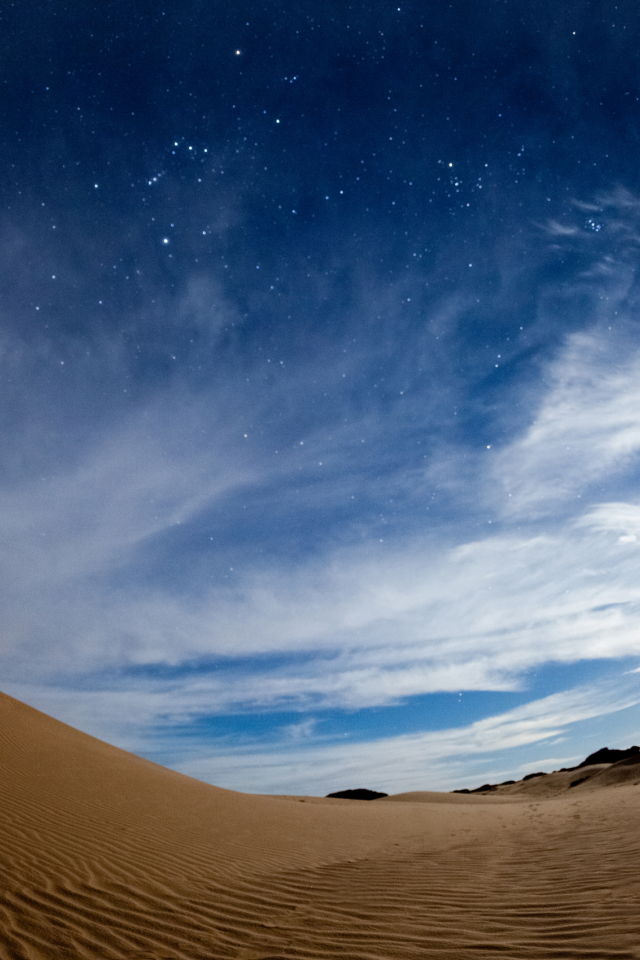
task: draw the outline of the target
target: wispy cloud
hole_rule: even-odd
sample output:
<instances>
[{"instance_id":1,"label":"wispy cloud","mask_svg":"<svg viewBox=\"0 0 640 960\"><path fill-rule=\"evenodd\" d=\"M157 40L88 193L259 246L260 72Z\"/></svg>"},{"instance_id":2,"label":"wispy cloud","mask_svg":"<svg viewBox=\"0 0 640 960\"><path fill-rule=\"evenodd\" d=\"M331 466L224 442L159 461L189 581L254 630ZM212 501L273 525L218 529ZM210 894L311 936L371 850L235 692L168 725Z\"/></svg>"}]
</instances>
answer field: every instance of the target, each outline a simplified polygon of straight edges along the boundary
<instances>
[{"instance_id":1,"label":"wispy cloud","mask_svg":"<svg viewBox=\"0 0 640 960\"><path fill-rule=\"evenodd\" d=\"M548 233L552 236L562 237L573 236L578 233L578 228L575 226L569 226L552 219L548 221L546 228Z\"/></svg>"},{"instance_id":2,"label":"wispy cloud","mask_svg":"<svg viewBox=\"0 0 640 960\"><path fill-rule=\"evenodd\" d=\"M401 702L409 697L440 691L521 689L528 670L549 663L640 656L639 507L633 477L640 451L640 353L630 307L625 265L611 260L605 273L582 271L589 296L603 299L615 290L615 308L626 311L613 330L603 321L614 306L611 303L582 331L567 334L551 359L540 363L539 377L523 391L521 423L502 444L480 444L460 431L452 440L441 437L432 422L454 406L450 382L436 376L440 345L428 356L427 344L447 340L446 350L456 352L456 322L469 303L460 297L435 312L433 330L415 337L421 365L412 372L405 357L384 366L379 342L344 338L311 357L237 357L230 375L219 365L192 389L178 371L105 423L69 457L51 452L43 459L48 470L0 488L0 580L5 614L3 666L13 690L30 683L40 698L93 732L116 731L119 742L129 742L127 729L169 730L239 711L351 710ZM178 324L219 344L242 323L214 286L201 280L189 284L174 305ZM514 720L466 730L464 737L524 735ZM288 743L313 741L318 725L306 718L287 726ZM81 707L81 690L99 692L104 712ZM429 738L406 741L417 758ZM435 497L448 497L448 509L433 507ZM355 382L367 370L367 393ZM455 753L455 739L440 738Z\"/></svg>"},{"instance_id":3,"label":"wispy cloud","mask_svg":"<svg viewBox=\"0 0 640 960\"><path fill-rule=\"evenodd\" d=\"M561 765L584 758L572 752L576 747L585 749L580 740L589 743L588 721L630 709L640 703L640 688L637 680L630 682L621 679L614 684L578 688L531 702L508 712L459 728L379 739L362 743L343 742L306 744L303 751L281 744L257 750L250 744L241 749L220 747L211 757L206 755L179 765L181 772L229 787L257 792L326 793L332 789L370 785L395 793L407 790L447 790L462 786L473 786L476 777L513 775L533 745L538 745L541 757L551 744ZM562 739L574 727L570 754L563 753ZM631 720L638 730L639 720L636 709Z\"/></svg>"},{"instance_id":4,"label":"wispy cloud","mask_svg":"<svg viewBox=\"0 0 640 960\"><path fill-rule=\"evenodd\" d=\"M206 694L210 711L265 708L354 708L394 702L413 695L441 690L517 688L525 671L544 662L627 656L640 653L637 637L640 591L636 581L635 504L597 505L586 497L597 479L625 469L640 443L640 396L635 398L636 358L627 356L616 364L604 333L575 335L549 367L547 393L541 401L535 425L485 462L479 488L492 491L499 482L514 493L491 504L496 524L479 523L477 539L456 544L457 530L342 546L327 542L312 555L244 564L210 586L202 569L196 569L193 581L177 588L138 576L135 565L178 541L180 529L196 530L209 510L242 490L246 500L287 496L267 491L269 482L288 486L288 476L300 472L300 462L287 451L266 470L242 446L236 423L218 424L201 450L192 440L196 425L207 422L201 403L180 404L175 415L168 402L141 412L88 454L76 469L42 485L34 481L4 495L4 584L12 583L5 650L23 651L25 643L38 654L33 672L65 674L185 664L184 688L190 690L192 674ZM518 530L523 520L549 510L552 502L569 514L545 528ZM336 475L326 482L325 498L345 481ZM199 715L198 696L191 687L193 713ZM191 423L187 440L182 440L184 417ZM217 659L225 672L210 670Z\"/></svg>"},{"instance_id":5,"label":"wispy cloud","mask_svg":"<svg viewBox=\"0 0 640 960\"><path fill-rule=\"evenodd\" d=\"M582 522L543 536L499 535L455 548L415 543L384 551L372 559L370 550L353 549L292 567L286 565L241 576L233 588L217 588L203 595L174 596L140 586L92 596L90 576L80 597L71 597L79 579L68 581L60 598L49 594L38 633L65 611L68 650L78 644L76 668L191 663L190 670L207 688L213 710L284 705L301 708L317 702L330 707L353 707L384 703L415 694L440 690L514 688L523 672L550 659L569 662L584 658L619 657L640 653L637 637L640 591L637 581L637 543L614 533L593 529ZM224 674L211 674L208 661L226 665ZM54 667L45 648L39 652L48 672ZM258 658L248 670L245 658ZM268 657L290 657L285 663Z\"/></svg>"},{"instance_id":6,"label":"wispy cloud","mask_svg":"<svg viewBox=\"0 0 640 960\"><path fill-rule=\"evenodd\" d=\"M505 492L500 505L504 513L530 518L580 511L579 500L597 496L594 485L606 478L608 483L623 478L624 472L634 465L640 451L640 353L633 330L613 331L600 329L571 335L559 356L550 363L544 374L548 387L538 409L533 411L533 421L521 437L496 455L493 474Z\"/></svg>"}]
</instances>

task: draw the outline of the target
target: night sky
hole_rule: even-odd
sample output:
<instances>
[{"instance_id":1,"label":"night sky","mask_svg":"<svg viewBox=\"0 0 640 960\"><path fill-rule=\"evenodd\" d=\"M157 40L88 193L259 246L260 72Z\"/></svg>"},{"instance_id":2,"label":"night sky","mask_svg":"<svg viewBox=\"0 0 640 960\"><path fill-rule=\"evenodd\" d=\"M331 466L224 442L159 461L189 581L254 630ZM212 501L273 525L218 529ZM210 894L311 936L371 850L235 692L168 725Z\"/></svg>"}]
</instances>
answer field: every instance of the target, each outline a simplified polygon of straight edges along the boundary
<instances>
[{"instance_id":1,"label":"night sky","mask_svg":"<svg viewBox=\"0 0 640 960\"><path fill-rule=\"evenodd\" d=\"M640 20L636 0L519 0L323 3L108 0L100 4L25 1L0 4L0 109L2 218L0 229L0 688L80 729L219 786L254 792L323 794L348 787L445 790L575 763L599 747L640 742Z\"/></svg>"}]
</instances>

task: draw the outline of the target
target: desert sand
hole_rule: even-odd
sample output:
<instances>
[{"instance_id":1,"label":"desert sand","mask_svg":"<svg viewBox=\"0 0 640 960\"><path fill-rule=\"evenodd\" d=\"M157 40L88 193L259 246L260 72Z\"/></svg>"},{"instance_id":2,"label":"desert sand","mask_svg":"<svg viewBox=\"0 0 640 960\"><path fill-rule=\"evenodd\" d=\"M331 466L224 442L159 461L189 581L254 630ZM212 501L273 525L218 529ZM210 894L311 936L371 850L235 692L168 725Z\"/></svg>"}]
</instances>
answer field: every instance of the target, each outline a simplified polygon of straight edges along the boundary
<instances>
[{"instance_id":1,"label":"desert sand","mask_svg":"<svg viewBox=\"0 0 640 960\"><path fill-rule=\"evenodd\" d=\"M285 958L537 958L640 958L640 764L598 766L501 787L487 795L411 793L369 802L337 799L253 796L213 787L168 770L85 735L5 695L0 695L0 959L5 960L56 958L135 958L139 960L222 958L249 960ZM589 779L571 788L569 783L588 773Z\"/></svg>"}]
</instances>

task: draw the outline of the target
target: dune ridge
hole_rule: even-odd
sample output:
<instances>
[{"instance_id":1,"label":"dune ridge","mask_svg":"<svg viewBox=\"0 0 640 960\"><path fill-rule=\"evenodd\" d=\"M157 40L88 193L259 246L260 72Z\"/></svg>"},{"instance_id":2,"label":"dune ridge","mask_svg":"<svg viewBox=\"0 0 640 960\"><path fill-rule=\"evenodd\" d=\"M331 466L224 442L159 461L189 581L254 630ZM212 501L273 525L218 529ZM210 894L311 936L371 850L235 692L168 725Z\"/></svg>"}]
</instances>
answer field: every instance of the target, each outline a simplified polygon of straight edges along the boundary
<instances>
[{"instance_id":1,"label":"dune ridge","mask_svg":"<svg viewBox=\"0 0 640 960\"><path fill-rule=\"evenodd\" d=\"M640 958L639 906L640 786L597 779L615 768L609 765L584 784L556 795L536 795L541 777L515 795L407 794L366 803L337 799L252 796L208 786L103 743L0 694L0 959L9 960L52 958L167 960L313 958L506 957Z\"/></svg>"}]
</instances>

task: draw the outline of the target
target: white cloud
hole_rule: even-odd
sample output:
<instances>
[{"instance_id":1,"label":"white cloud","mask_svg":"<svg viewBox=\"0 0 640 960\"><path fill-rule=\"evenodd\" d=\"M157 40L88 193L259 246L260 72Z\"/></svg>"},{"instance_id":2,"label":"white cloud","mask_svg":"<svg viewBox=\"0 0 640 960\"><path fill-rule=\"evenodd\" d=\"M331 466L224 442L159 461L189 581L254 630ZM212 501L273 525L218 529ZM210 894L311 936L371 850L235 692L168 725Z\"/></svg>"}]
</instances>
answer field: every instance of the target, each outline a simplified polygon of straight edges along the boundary
<instances>
[{"instance_id":1,"label":"white cloud","mask_svg":"<svg viewBox=\"0 0 640 960\"><path fill-rule=\"evenodd\" d=\"M547 389L530 428L481 467L474 487L479 515L497 506L498 525L482 524L474 541L456 544L452 533L405 537L386 545L372 539L347 548L330 543L294 562L258 559L234 573L234 587L210 586L202 576L189 591L136 576L134 560L140 548L149 548L231 492L263 486L275 477L287 481L299 468L292 453L259 468L244 449L234 416L210 417L203 402L161 400L100 440L75 470L1 493L3 549L0 560L5 596L4 660L35 678L158 665L192 663L193 669L171 685L148 684L148 724L163 715L170 723L245 708L360 708L434 691L515 689L525 671L547 662L640 655L640 587L637 576L640 507L627 502L597 503L586 496L595 482L604 484L620 474L640 452L640 352L629 348L628 330L613 337L600 329L571 336L546 372ZM341 456L358 432L352 423L334 440ZM212 670L210 661L260 657L230 669ZM322 488L325 504L335 489L344 494L344 473ZM519 530L533 516L541 520L564 513L564 518ZM304 441L315 457L322 439L313 434ZM114 588L109 577L134 571ZM118 680L125 700L129 679ZM205 442L195 442L207 423Z\"/></svg>"},{"instance_id":2,"label":"white cloud","mask_svg":"<svg viewBox=\"0 0 640 960\"><path fill-rule=\"evenodd\" d=\"M474 779L487 777L489 771L498 776L513 775L515 770L529 768L531 761L522 767L526 753L531 757L533 745L539 744L544 758L552 737L557 748L559 738L574 727L571 755L558 759L558 766L576 760L573 750L581 747L580 734L588 744L587 721L627 710L640 703L639 684L621 681L614 684L578 688L534 701L503 714L478 721L464 727L385 738L363 743L343 742L306 744L303 750L282 745L256 750L254 746L221 748L211 756L204 755L175 766L182 772L226 787L255 792L327 794L330 790L369 785L393 793L409 790L448 790L461 785L474 786ZM582 747L585 756L591 747ZM633 722L639 722L635 712Z\"/></svg>"},{"instance_id":3,"label":"white cloud","mask_svg":"<svg viewBox=\"0 0 640 960\"><path fill-rule=\"evenodd\" d=\"M80 577L74 556L51 571L49 583L43 559L33 566L39 579L21 594L29 598L28 613L15 611L15 599L6 608L22 620L11 637L11 617L7 618L7 639L22 649L24 632L30 627L38 658L30 670L43 676L55 670L62 654L66 673L138 665L194 663L194 669L180 681L196 715L202 712L202 697L211 713L255 707L364 707L438 690L478 689L513 690L523 672L545 662L640 655L640 586L637 581L637 544L618 532L636 530L637 507L617 504L595 507L581 520L557 524L553 533L528 537L507 532L460 546L415 541L375 552L369 546L339 550L296 565L283 564L239 574L235 588L215 588L200 594L172 594L136 583L126 590L95 590L91 549L103 549L102 562L110 567L119 547L125 554L130 537L136 543L145 530L124 524L114 546L93 524L76 545L90 576ZM260 656L248 666L212 671L207 662ZM272 654L287 656L286 662L272 663ZM202 675L196 664L204 659ZM88 533L99 541L95 548Z\"/></svg>"},{"instance_id":4,"label":"white cloud","mask_svg":"<svg viewBox=\"0 0 640 960\"><path fill-rule=\"evenodd\" d=\"M609 482L635 462L640 452L640 349L626 336L601 331L573 334L556 360L550 365L545 378L548 388L530 426L523 435L496 455L492 474L505 492L500 505L505 515L533 517L578 510L580 498L589 492L590 485L605 480Z\"/></svg>"},{"instance_id":5,"label":"white cloud","mask_svg":"<svg viewBox=\"0 0 640 960\"><path fill-rule=\"evenodd\" d=\"M612 502L597 505L578 521L579 524L600 531L618 533L620 543L635 543L640 535L640 505L634 503Z\"/></svg>"},{"instance_id":6,"label":"white cloud","mask_svg":"<svg viewBox=\"0 0 640 960\"><path fill-rule=\"evenodd\" d=\"M298 723L286 725L281 728L283 734L295 741L305 740L311 737L317 726L317 720L314 718L310 718Z\"/></svg>"},{"instance_id":7,"label":"white cloud","mask_svg":"<svg viewBox=\"0 0 640 960\"><path fill-rule=\"evenodd\" d=\"M556 237L563 237L574 236L579 232L577 227L564 225L555 220L551 219L547 223L546 229L549 234Z\"/></svg>"}]
</instances>

